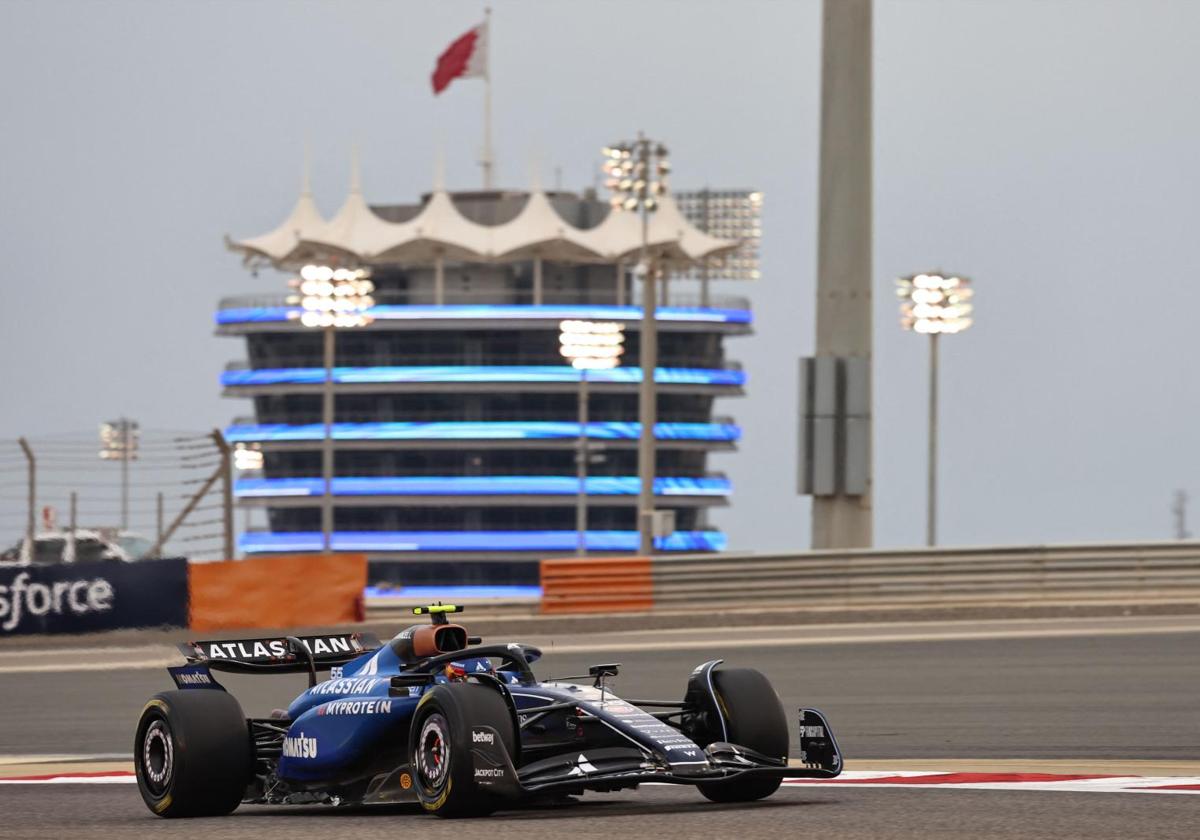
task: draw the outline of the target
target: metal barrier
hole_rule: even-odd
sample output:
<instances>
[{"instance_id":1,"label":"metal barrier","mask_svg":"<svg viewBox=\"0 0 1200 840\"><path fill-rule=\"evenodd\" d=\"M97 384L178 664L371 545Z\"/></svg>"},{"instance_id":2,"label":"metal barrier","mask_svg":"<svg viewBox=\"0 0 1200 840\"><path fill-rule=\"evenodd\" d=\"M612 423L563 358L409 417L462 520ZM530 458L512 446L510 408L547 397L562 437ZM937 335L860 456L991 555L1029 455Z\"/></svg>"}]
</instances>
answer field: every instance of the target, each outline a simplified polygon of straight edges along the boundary
<instances>
[{"instance_id":1,"label":"metal barrier","mask_svg":"<svg viewBox=\"0 0 1200 840\"><path fill-rule=\"evenodd\" d=\"M541 609L543 613L584 613L646 611L654 608L656 583L653 571L658 560L637 557L633 558L584 558L541 561L542 600Z\"/></svg>"},{"instance_id":2,"label":"metal barrier","mask_svg":"<svg viewBox=\"0 0 1200 840\"><path fill-rule=\"evenodd\" d=\"M437 591L438 587L428 585L423 593L406 595L397 594L383 595L367 593L364 598L366 621L390 624L399 629L417 621L412 612L413 607L434 600L441 600L466 605L472 617L479 613L491 617L504 616L523 617L537 614L541 598L535 594L499 594L492 596L463 596L453 593L453 587L449 595Z\"/></svg>"},{"instance_id":3,"label":"metal barrier","mask_svg":"<svg viewBox=\"0 0 1200 840\"><path fill-rule=\"evenodd\" d=\"M542 564L542 613L570 613L686 609L737 604L806 607L1030 603L1040 601L1159 600L1200 599L1200 542L998 547L958 549L852 550L770 554L715 554L667 557L546 560ZM650 591L645 593L645 568L649 567Z\"/></svg>"}]
</instances>

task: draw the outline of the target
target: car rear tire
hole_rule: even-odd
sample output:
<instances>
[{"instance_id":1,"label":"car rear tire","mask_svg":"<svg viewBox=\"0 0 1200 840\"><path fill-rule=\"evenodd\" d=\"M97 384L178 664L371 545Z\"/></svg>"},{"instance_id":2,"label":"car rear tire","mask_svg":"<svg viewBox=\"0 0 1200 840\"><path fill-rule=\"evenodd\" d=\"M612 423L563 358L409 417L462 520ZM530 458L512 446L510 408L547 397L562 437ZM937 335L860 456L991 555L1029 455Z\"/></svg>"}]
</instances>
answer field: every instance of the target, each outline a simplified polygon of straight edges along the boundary
<instances>
[{"instance_id":1,"label":"car rear tire","mask_svg":"<svg viewBox=\"0 0 1200 840\"><path fill-rule=\"evenodd\" d=\"M498 808L503 800L474 781L474 763L471 757L472 728L486 726L496 731L507 754L513 756L516 748L516 731L508 705L495 688L475 683L438 685L424 695L413 717L409 740L410 763L417 797L426 811L447 818L486 816Z\"/></svg>"},{"instance_id":2,"label":"car rear tire","mask_svg":"<svg viewBox=\"0 0 1200 840\"><path fill-rule=\"evenodd\" d=\"M713 670L712 675L713 686L726 721L728 742L747 747L765 755L787 759L789 747L789 735L786 717L781 701L768 680L761 672L751 669L731 668ZM781 786L782 775L756 774L726 781L703 783L697 786L705 797L714 802L740 802L757 800L769 796Z\"/></svg>"},{"instance_id":3,"label":"car rear tire","mask_svg":"<svg viewBox=\"0 0 1200 840\"><path fill-rule=\"evenodd\" d=\"M238 701L224 691L193 689L156 694L144 707L136 730L134 756L138 788L146 804L153 813L165 818L218 816L230 814L240 804L253 773L253 752L246 720Z\"/></svg>"}]
</instances>

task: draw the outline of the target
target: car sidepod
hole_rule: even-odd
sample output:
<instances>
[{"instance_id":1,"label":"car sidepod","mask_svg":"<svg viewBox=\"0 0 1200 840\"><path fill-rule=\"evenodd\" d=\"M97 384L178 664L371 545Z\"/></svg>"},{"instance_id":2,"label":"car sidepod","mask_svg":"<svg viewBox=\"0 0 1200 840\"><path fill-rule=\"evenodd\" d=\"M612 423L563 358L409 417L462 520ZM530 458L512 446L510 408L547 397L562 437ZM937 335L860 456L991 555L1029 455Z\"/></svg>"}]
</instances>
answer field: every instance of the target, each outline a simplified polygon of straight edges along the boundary
<instances>
[{"instance_id":1,"label":"car sidepod","mask_svg":"<svg viewBox=\"0 0 1200 840\"><path fill-rule=\"evenodd\" d=\"M370 762L384 744L398 755L402 752L407 734L407 726L419 699L406 693L402 696L389 696L389 679L347 679L322 682L293 702L292 710L301 712L295 715L284 739L277 771L279 778L296 781L314 781L334 778L344 769Z\"/></svg>"}]
</instances>

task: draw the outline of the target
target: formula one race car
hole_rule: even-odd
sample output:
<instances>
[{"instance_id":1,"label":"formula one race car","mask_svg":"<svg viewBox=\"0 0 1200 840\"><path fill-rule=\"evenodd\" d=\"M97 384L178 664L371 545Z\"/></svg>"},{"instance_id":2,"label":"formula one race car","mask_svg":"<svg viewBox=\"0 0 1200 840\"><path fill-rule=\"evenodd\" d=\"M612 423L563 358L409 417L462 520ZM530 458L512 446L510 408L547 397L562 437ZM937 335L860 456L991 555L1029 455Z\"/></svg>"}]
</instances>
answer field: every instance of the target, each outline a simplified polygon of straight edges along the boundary
<instances>
[{"instance_id":1,"label":"formula one race car","mask_svg":"<svg viewBox=\"0 0 1200 840\"><path fill-rule=\"evenodd\" d=\"M188 664L168 668L179 690L158 693L144 706L133 746L138 787L149 809L162 817L227 815L241 803L290 804L355 804L419 802L426 811L449 817L484 815L514 801L631 788L643 782L691 783L710 801L754 801L776 792L784 777L835 777L842 771L842 757L823 715L812 709L800 710L799 766L789 764L789 733L784 710L768 680L755 670L718 667L722 660L707 661L691 673L683 700L621 700L606 683L618 674L618 664L595 664L586 676L539 681L529 668L541 651L524 644L484 645L446 617L462 608L441 604L413 611L430 615L433 623L413 625L382 646L367 633L180 644ZM246 718L239 704L216 680L212 671L252 673L308 672L309 689L268 719ZM330 679L318 683L317 670L330 669Z\"/></svg>"}]
</instances>

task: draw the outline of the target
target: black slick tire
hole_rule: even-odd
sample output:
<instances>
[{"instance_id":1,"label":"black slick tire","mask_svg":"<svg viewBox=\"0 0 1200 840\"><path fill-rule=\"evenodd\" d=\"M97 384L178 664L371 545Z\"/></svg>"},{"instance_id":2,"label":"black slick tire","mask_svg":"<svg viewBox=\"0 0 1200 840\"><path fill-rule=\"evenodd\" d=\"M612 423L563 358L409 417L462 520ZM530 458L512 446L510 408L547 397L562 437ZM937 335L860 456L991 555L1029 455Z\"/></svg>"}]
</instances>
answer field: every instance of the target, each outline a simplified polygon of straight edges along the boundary
<instances>
[{"instance_id":1,"label":"black slick tire","mask_svg":"<svg viewBox=\"0 0 1200 840\"><path fill-rule=\"evenodd\" d=\"M768 756L787 758L789 747L789 735L785 712L777 694L766 677L755 669L719 668L712 672L713 686L726 721L728 742L746 747ZM703 783L697 786L705 797L714 802L742 802L762 799L774 793L780 786L783 777L770 774L756 774L726 781Z\"/></svg>"},{"instance_id":2,"label":"black slick tire","mask_svg":"<svg viewBox=\"0 0 1200 840\"><path fill-rule=\"evenodd\" d=\"M514 755L516 734L511 714L505 700L495 688L475 683L455 683L435 687L424 695L413 716L409 737L410 765L418 799L425 810L438 816L450 818L485 816L493 812L503 800L480 786L474 781L474 763L471 756L472 727L488 726L497 732L508 755Z\"/></svg>"},{"instance_id":3,"label":"black slick tire","mask_svg":"<svg viewBox=\"0 0 1200 840\"><path fill-rule=\"evenodd\" d=\"M194 689L159 693L147 703L138 722L134 744L134 759L138 788L148 808L157 815L165 818L218 816L230 814L240 803L253 774L253 753L246 720L237 700L224 691Z\"/></svg>"}]
</instances>

